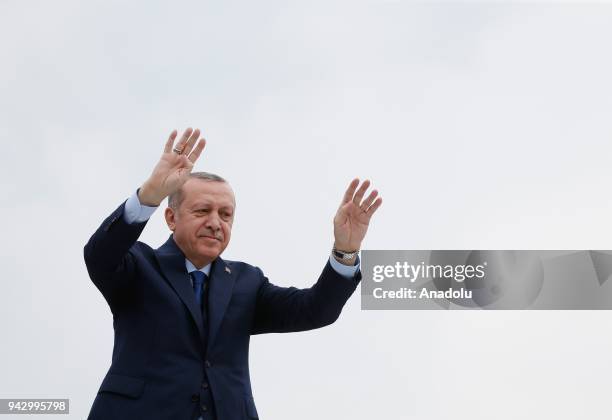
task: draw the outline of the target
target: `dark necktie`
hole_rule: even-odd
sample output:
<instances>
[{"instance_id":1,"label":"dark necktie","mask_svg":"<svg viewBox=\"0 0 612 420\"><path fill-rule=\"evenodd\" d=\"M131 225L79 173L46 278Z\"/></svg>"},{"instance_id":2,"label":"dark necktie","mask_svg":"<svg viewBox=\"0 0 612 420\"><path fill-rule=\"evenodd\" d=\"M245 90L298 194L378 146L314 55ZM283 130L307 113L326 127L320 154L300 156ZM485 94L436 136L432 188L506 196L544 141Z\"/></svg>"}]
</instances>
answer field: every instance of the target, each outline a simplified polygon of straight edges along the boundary
<instances>
[{"instance_id":1,"label":"dark necktie","mask_svg":"<svg viewBox=\"0 0 612 420\"><path fill-rule=\"evenodd\" d=\"M192 277L193 281L193 285L196 301L199 307L202 308L202 301L203 291L206 286L205 285L208 278L206 274L200 271L194 271L190 273Z\"/></svg>"}]
</instances>

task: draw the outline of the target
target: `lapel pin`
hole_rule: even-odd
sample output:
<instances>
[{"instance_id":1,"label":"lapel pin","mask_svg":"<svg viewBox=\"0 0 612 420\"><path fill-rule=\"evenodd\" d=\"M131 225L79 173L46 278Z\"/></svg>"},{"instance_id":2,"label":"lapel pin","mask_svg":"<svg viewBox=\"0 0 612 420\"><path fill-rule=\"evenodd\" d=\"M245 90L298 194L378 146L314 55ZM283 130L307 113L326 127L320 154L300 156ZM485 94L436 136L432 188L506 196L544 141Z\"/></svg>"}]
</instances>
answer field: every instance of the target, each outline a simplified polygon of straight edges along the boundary
<instances>
[{"instance_id":1,"label":"lapel pin","mask_svg":"<svg viewBox=\"0 0 612 420\"><path fill-rule=\"evenodd\" d=\"M229 267L225 267L225 271L229 274L231 274L231 271Z\"/></svg>"}]
</instances>

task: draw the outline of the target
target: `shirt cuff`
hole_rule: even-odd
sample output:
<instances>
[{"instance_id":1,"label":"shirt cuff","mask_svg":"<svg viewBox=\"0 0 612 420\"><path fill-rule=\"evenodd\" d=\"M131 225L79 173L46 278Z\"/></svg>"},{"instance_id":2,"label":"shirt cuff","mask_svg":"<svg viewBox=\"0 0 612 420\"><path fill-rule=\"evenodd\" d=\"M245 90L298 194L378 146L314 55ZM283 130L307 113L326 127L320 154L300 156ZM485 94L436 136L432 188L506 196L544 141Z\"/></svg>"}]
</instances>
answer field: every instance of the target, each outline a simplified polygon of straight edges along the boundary
<instances>
[{"instance_id":1,"label":"shirt cuff","mask_svg":"<svg viewBox=\"0 0 612 420\"><path fill-rule=\"evenodd\" d=\"M339 262L330 254L330 264L333 269L339 274L344 277L348 279L353 278L358 270L360 269L360 260L358 255L354 266L348 266L343 264Z\"/></svg>"},{"instance_id":2,"label":"shirt cuff","mask_svg":"<svg viewBox=\"0 0 612 420\"><path fill-rule=\"evenodd\" d=\"M124 216L124 220L127 224L140 223L147 221L155 211L158 207L153 207L142 205L139 200L138 195L138 190L133 194L133 195L129 197L124 206L125 210L123 214Z\"/></svg>"}]
</instances>

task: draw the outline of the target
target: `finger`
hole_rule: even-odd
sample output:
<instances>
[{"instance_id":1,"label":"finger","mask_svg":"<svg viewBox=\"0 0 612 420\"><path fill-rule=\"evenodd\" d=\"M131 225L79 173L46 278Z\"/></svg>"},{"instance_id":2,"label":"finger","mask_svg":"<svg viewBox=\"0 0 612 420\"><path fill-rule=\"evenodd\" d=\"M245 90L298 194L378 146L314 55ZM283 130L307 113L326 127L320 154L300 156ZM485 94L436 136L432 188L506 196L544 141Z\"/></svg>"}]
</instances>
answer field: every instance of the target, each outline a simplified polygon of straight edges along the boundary
<instances>
[{"instance_id":1,"label":"finger","mask_svg":"<svg viewBox=\"0 0 612 420\"><path fill-rule=\"evenodd\" d=\"M189 155L199 137L200 133L200 130L196 128L191 135L186 143L184 148L182 150L182 154L187 155Z\"/></svg>"},{"instance_id":2,"label":"finger","mask_svg":"<svg viewBox=\"0 0 612 420\"><path fill-rule=\"evenodd\" d=\"M365 180L359 188L355 194L353 198L353 202L357 207L360 204L366 191L370 184L370 180Z\"/></svg>"},{"instance_id":3,"label":"finger","mask_svg":"<svg viewBox=\"0 0 612 420\"><path fill-rule=\"evenodd\" d=\"M348 210L347 208L349 204L345 204L340 207L337 212L334 218L334 224L341 225L342 225L347 221L348 217Z\"/></svg>"},{"instance_id":4,"label":"finger","mask_svg":"<svg viewBox=\"0 0 612 420\"><path fill-rule=\"evenodd\" d=\"M372 216L381 205L382 203L382 197L379 197L368 209L366 212L366 213L370 219Z\"/></svg>"},{"instance_id":5,"label":"finger","mask_svg":"<svg viewBox=\"0 0 612 420\"><path fill-rule=\"evenodd\" d=\"M170 135L165 145L164 149L164 153L170 153L172 150L172 146L177 135L177 130L173 130Z\"/></svg>"},{"instance_id":6,"label":"finger","mask_svg":"<svg viewBox=\"0 0 612 420\"><path fill-rule=\"evenodd\" d=\"M190 136L192 132L192 128L187 128L182 135L179 141L175 144L174 149L177 150L181 151L181 154L184 148L186 143Z\"/></svg>"},{"instance_id":7,"label":"finger","mask_svg":"<svg viewBox=\"0 0 612 420\"><path fill-rule=\"evenodd\" d=\"M378 195L378 191L377 190L373 190L363 202L359 206L364 212L367 211L377 196Z\"/></svg>"},{"instance_id":8,"label":"finger","mask_svg":"<svg viewBox=\"0 0 612 420\"><path fill-rule=\"evenodd\" d=\"M350 202L353 197L356 188L359 183L359 180L360 179L356 178L352 180L343 197L343 199L340 205L340 207L349 202Z\"/></svg>"},{"instance_id":9,"label":"finger","mask_svg":"<svg viewBox=\"0 0 612 420\"><path fill-rule=\"evenodd\" d=\"M194 164L195 164L206 144L206 140L204 138L200 139L197 145L189 155L188 160Z\"/></svg>"}]
</instances>

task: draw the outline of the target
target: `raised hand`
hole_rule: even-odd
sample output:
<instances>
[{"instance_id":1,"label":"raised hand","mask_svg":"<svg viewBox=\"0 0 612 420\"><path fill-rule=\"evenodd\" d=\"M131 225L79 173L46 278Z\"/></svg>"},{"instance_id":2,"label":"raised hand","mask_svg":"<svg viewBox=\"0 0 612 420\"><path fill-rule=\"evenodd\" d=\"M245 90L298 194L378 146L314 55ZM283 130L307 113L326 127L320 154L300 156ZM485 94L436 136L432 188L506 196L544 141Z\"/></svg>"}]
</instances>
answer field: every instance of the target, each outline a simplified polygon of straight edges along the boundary
<instances>
[{"instance_id":1,"label":"raised hand","mask_svg":"<svg viewBox=\"0 0 612 420\"><path fill-rule=\"evenodd\" d=\"M179 189L187 180L191 172L196 161L205 147L206 141L202 138L198 140L200 133L199 129L192 130L191 128L187 128L179 140L174 144L177 134L176 130L172 131L166 143L161 157L148 180L143 185L139 191L139 200L143 205L154 206L158 206L166 197Z\"/></svg>"},{"instance_id":2,"label":"raised hand","mask_svg":"<svg viewBox=\"0 0 612 420\"><path fill-rule=\"evenodd\" d=\"M334 218L334 226L335 246L338 250L350 252L359 250L368 228L371 217L382 204L382 198L378 197L378 190L372 190L365 200L363 198L370 184L369 180L364 181L358 189L359 179L354 179L350 184L344 195L343 199L337 212Z\"/></svg>"}]
</instances>

